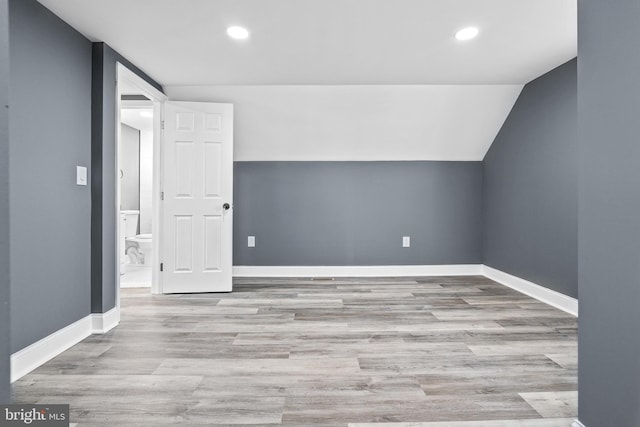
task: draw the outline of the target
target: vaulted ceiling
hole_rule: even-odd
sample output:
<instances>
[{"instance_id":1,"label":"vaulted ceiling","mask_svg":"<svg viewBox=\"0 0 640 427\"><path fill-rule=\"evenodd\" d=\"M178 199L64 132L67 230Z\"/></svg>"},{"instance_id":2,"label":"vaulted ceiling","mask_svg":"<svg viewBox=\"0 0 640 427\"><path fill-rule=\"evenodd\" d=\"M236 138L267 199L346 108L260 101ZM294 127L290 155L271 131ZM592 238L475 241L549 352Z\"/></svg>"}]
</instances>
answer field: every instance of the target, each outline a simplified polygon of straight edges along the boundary
<instances>
[{"instance_id":1,"label":"vaulted ceiling","mask_svg":"<svg viewBox=\"0 0 640 427\"><path fill-rule=\"evenodd\" d=\"M577 0L38 0L92 41L104 41L164 86L172 99L231 102L236 105L236 151L238 160L404 160L481 160L504 122L523 85L577 55ZM232 25L245 26L250 32L249 40L231 40L225 30ZM469 25L479 28L479 36L463 43L454 37L456 31Z\"/></svg>"}]
</instances>

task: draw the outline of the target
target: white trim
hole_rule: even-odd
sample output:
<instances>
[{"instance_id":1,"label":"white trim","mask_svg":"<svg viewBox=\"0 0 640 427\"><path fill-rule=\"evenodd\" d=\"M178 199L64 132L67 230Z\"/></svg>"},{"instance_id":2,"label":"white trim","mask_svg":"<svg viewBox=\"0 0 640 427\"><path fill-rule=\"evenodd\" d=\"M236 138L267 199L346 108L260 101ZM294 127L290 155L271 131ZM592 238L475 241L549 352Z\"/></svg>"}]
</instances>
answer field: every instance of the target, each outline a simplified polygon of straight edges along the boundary
<instances>
[{"instance_id":1,"label":"white trim","mask_svg":"<svg viewBox=\"0 0 640 427\"><path fill-rule=\"evenodd\" d=\"M115 274L117 278L116 283L116 307L120 308L120 257L119 222L120 179L118 179L120 142L121 138L120 134L121 88L119 82L125 81L130 85L135 86L139 91L153 102L154 123L153 128L153 159L152 230L153 238L152 242L155 261L152 267L152 277L151 294L162 294L162 276L159 271L160 260L162 259L161 247L161 210L160 201L162 164L161 159L161 125L164 102L168 100L167 96L121 63L117 61L116 68L116 122L114 123L116 135L116 169L115 173L116 181L116 198L115 202L116 218L116 257Z\"/></svg>"},{"instance_id":2,"label":"white trim","mask_svg":"<svg viewBox=\"0 0 640 427\"><path fill-rule=\"evenodd\" d=\"M116 62L116 76L117 80L126 79L128 83L137 87L140 91L140 92L148 97L154 98L159 101L163 101L168 99L166 95L124 65L120 62ZM118 91L118 95L120 95L119 90Z\"/></svg>"},{"instance_id":3,"label":"white trim","mask_svg":"<svg viewBox=\"0 0 640 427\"><path fill-rule=\"evenodd\" d=\"M117 307L115 307L106 313L95 313L91 314L92 322L92 332L95 334L103 334L109 331L119 324L120 320L120 309Z\"/></svg>"},{"instance_id":4,"label":"white trim","mask_svg":"<svg viewBox=\"0 0 640 427\"><path fill-rule=\"evenodd\" d=\"M131 284L121 284L120 287L122 289L126 289L124 288L131 289L135 289L146 288L151 290L152 288L151 284L145 283L146 284L141 284L133 283Z\"/></svg>"},{"instance_id":5,"label":"white trim","mask_svg":"<svg viewBox=\"0 0 640 427\"><path fill-rule=\"evenodd\" d=\"M586 427L585 425L578 420L576 420L578 419L574 420L571 427Z\"/></svg>"},{"instance_id":6,"label":"white trim","mask_svg":"<svg viewBox=\"0 0 640 427\"><path fill-rule=\"evenodd\" d=\"M469 264L465 265L417 265L395 266L277 266L233 266L234 277L371 277L436 276L451 276L482 275L499 283L523 293L575 316L578 316L578 300L528 281L482 264ZM59 330L31 345L11 355L11 381L12 383L63 352L92 334L103 334L117 326L120 320L120 307L115 307L106 313L97 313L91 314ZM577 420L573 422L572 427L586 427Z\"/></svg>"},{"instance_id":7,"label":"white trim","mask_svg":"<svg viewBox=\"0 0 640 427\"><path fill-rule=\"evenodd\" d=\"M162 201L160 196L163 189L162 181L163 167L163 133L162 124L164 121L164 105L166 98L159 102L154 102L154 108L153 117L154 121L153 134L153 154L152 189L153 193L152 198L152 246L152 250L155 260L154 265L152 265L152 294L162 294L163 284L163 276L160 271L160 264L162 260L162 245L163 237L161 231L163 226L162 215Z\"/></svg>"},{"instance_id":8,"label":"white trim","mask_svg":"<svg viewBox=\"0 0 640 427\"><path fill-rule=\"evenodd\" d=\"M463 264L459 265L407 265L385 266L233 266L233 277L382 277L431 276L452 276L481 275L575 316L578 316L578 300L534 283L482 264Z\"/></svg>"},{"instance_id":9,"label":"white trim","mask_svg":"<svg viewBox=\"0 0 640 427\"><path fill-rule=\"evenodd\" d=\"M534 298L545 303L578 317L578 300L534 283L501 271L485 265L484 264L483 269L484 276L497 282Z\"/></svg>"},{"instance_id":10,"label":"white trim","mask_svg":"<svg viewBox=\"0 0 640 427\"><path fill-rule=\"evenodd\" d=\"M107 332L117 326L120 320L120 310L116 307L105 313L93 313L51 334L15 353L11 355L11 382L14 382L83 340L93 334L102 334Z\"/></svg>"},{"instance_id":11,"label":"white trim","mask_svg":"<svg viewBox=\"0 0 640 427\"><path fill-rule=\"evenodd\" d=\"M482 264L462 264L460 265L406 265L384 266L233 266L233 277L350 277L392 277L415 276L452 276L483 275Z\"/></svg>"},{"instance_id":12,"label":"white trim","mask_svg":"<svg viewBox=\"0 0 640 427\"><path fill-rule=\"evenodd\" d=\"M14 382L84 339L91 335L92 331L92 323L91 314L59 330L21 350L11 355L11 382Z\"/></svg>"}]
</instances>

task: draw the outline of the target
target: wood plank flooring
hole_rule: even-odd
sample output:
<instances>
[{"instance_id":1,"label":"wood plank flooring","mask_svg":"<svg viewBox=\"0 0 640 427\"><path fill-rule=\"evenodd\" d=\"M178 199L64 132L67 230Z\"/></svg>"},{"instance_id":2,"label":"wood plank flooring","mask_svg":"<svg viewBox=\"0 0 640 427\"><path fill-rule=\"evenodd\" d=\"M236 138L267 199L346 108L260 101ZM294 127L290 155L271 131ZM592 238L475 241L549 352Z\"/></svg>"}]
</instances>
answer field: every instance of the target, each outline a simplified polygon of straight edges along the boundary
<instances>
[{"instance_id":1,"label":"wood plank flooring","mask_svg":"<svg viewBox=\"0 0 640 427\"><path fill-rule=\"evenodd\" d=\"M247 425L353 427L568 427L577 414L577 319L483 277L433 277L429 278L368 278L315 281L308 279L236 279L232 294L208 294L151 296L148 289L127 289L122 292L122 324L105 335L93 335L12 385L14 402L71 404L71 421L79 426L240 426Z\"/></svg>"}]
</instances>

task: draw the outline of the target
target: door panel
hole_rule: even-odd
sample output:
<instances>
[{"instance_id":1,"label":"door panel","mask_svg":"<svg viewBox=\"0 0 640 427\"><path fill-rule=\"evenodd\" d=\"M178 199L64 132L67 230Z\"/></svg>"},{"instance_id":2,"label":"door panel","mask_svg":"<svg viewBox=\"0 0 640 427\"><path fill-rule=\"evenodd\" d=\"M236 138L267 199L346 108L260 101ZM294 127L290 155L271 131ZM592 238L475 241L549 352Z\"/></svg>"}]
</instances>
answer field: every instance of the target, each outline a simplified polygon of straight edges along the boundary
<instances>
[{"instance_id":1,"label":"door panel","mask_svg":"<svg viewBox=\"0 0 640 427\"><path fill-rule=\"evenodd\" d=\"M232 290L232 264L233 128L233 110L230 104L197 103L192 102L166 102L165 107L163 178L164 199L163 204L163 293L213 292L227 292ZM231 206L228 210L223 209L224 204Z\"/></svg>"},{"instance_id":2,"label":"door panel","mask_svg":"<svg viewBox=\"0 0 640 427\"><path fill-rule=\"evenodd\" d=\"M193 272L193 217L188 215L177 215L174 217L175 223L175 263L174 270L177 272Z\"/></svg>"}]
</instances>

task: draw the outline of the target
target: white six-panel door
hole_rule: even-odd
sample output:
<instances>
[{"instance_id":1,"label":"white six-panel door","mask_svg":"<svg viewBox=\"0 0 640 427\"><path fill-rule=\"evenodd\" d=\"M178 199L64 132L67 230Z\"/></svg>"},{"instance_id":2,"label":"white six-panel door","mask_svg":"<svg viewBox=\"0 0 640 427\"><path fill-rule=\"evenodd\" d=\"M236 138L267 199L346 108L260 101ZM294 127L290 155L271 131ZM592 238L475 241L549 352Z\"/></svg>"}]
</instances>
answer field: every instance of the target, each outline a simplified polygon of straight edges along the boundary
<instances>
[{"instance_id":1,"label":"white six-panel door","mask_svg":"<svg viewBox=\"0 0 640 427\"><path fill-rule=\"evenodd\" d=\"M162 237L162 293L219 292L228 292L232 290L232 237L233 155L233 105L227 104L188 102L166 102L164 114L163 166Z\"/></svg>"}]
</instances>

